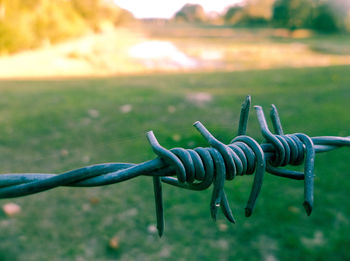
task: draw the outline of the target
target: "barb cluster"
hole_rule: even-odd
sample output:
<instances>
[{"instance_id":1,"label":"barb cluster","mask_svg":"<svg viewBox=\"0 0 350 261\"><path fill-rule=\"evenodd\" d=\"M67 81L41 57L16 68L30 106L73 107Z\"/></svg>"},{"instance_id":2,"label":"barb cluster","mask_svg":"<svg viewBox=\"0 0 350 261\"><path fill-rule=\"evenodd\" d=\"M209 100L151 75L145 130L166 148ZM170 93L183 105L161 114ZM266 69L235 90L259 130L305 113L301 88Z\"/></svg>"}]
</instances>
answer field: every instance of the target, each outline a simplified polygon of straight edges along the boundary
<instances>
[{"instance_id":1,"label":"barb cluster","mask_svg":"<svg viewBox=\"0 0 350 261\"><path fill-rule=\"evenodd\" d=\"M192 190L204 190L213 185L210 207L211 216L215 221L219 206L229 222L236 223L223 187L225 180L232 180L237 176L255 174L253 183L245 211L248 218L252 213L263 183L263 177L265 172L281 177L299 180L304 180L304 200L303 204L307 214L311 214L313 205L314 167L315 153L326 152L344 146L350 146L350 137L338 137L332 136L310 137L302 133L284 134L276 107L272 105L270 116L273 124L274 134L269 129L261 106L255 106L262 134L267 142L260 144L251 137L246 135L247 125L251 101L249 95L242 104L237 136L227 145L216 139L205 127L202 123L196 122L194 126L208 142L211 147L190 149L176 148L168 150L160 145L152 131L147 133L147 137L153 150L158 158L139 164L119 163L109 163L93 165L59 174L30 173L12 174L0 174L0 198L9 198L23 196L40 192L60 186L72 186L77 187L100 186L121 182L142 175L153 176L158 234L162 236L164 228L163 202L162 195L162 182L179 187ZM280 167L289 165L301 165L304 164L304 172L299 172Z\"/></svg>"}]
</instances>

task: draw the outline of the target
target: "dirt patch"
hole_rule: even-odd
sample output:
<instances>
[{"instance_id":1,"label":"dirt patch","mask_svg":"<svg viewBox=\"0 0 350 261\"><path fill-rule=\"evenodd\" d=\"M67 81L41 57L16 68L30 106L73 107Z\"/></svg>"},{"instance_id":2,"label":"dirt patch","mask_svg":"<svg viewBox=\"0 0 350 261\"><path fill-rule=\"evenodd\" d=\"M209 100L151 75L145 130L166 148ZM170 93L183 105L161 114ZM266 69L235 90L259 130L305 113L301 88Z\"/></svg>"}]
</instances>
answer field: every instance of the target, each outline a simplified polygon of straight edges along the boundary
<instances>
[{"instance_id":1,"label":"dirt patch","mask_svg":"<svg viewBox=\"0 0 350 261\"><path fill-rule=\"evenodd\" d=\"M191 93L186 95L186 99L192 103L198 105L203 105L207 103L212 101L213 98L211 94L210 93L202 92L198 92L196 93Z\"/></svg>"}]
</instances>

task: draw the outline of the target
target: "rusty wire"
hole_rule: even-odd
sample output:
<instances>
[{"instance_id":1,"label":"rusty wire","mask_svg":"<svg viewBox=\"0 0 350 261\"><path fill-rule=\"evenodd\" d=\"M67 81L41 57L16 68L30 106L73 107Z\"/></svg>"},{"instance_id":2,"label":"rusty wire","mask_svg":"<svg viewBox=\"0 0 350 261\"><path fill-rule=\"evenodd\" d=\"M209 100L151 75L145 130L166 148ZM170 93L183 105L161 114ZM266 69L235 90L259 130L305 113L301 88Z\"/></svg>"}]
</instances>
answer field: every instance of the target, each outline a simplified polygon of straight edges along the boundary
<instances>
[{"instance_id":1,"label":"rusty wire","mask_svg":"<svg viewBox=\"0 0 350 261\"><path fill-rule=\"evenodd\" d=\"M251 99L249 95L242 104L237 136L227 145L218 140L199 122L194 123L194 126L208 142L211 147L190 149L176 148L168 150L160 145L152 131L146 134L153 150L158 157L152 160L138 164L120 163L107 163L93 165L58 174L30 173L0 174L0 198L11 198L29 195L61 186L83 187L100 186L117 183L131 179L141 175L153 176L158 235L163 235L164 225L162 190L162 182L182 188L193 190L204 190L213 185L210 207L211 216L215 221L219 206L229 222L236 223L223 187L225 180L232 180L237 176L255 174L252 187L245 211L247 217L251 215L263 183L263 177L265 172L278 176L291 179L304 180L304 200L303 205L308 216L311 214L313 206L314 166L315 154L330 151L340 147L346 146L350 147L350 137L323 136L317 137L310 137L302 133L284 134L280 119L276 108L273 104L270 115L275 133L270 132L261 106L255 106L259 123L265 142L260 144L254 139L246 134ZM305 164L303 173L279 167L290 165L301 165Z\"/></svg>"}]
</instances>

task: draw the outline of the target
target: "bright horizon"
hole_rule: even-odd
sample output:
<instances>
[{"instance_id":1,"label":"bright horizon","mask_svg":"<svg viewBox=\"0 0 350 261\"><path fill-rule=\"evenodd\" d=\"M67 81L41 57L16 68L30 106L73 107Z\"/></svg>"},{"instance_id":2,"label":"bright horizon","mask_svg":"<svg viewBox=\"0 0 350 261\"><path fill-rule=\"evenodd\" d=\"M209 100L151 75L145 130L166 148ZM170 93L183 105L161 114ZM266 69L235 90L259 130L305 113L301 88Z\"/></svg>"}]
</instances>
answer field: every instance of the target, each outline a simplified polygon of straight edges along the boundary
<instances>
[{"instance_id":1,"label":"bright horizon","mask_svg":"<svg viewBox=\"0 0 350 261\"><path fill-rule=\"evenodd\" d=\"M119 6L129 11L137 18L170 18L187 3L194 4L200 4L204 9L207 13L214 11L219 13L225 10L229 6L242 2L244 0L215 0L217 1L209 0L176 0L172 1L152 0L145 1L135 0L115 0L115 3Z\"/></svg>"}]
</instances>

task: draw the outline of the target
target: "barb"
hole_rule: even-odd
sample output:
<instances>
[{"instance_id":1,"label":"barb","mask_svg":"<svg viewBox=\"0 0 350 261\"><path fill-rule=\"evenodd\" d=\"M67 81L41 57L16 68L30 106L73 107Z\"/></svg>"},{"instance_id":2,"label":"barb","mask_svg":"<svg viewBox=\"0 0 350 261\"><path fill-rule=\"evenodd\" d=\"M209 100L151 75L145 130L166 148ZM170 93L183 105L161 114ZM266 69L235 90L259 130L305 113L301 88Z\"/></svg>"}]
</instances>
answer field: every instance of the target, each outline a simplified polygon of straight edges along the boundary
<instances>
[{"instance_id":1,"label":"barb","mask_svg":"<svg viewBox=\"0 0 350 261\"><path fill-rule=\"evenodd\" d=\"M308 216L312 212L313 204L314 168L315 154L330 151L345 146L350 147L350 137L323 136L315 137L310 137L303 133L285 134L276 108L273 104L270 115L275 135L269 130L262 107L255 106L258 119L262 134L267 142L260 144L251 137L246 135L251 99L248 95L242 106L236 137L227 145L216 139L202 123L196 122L194 126L208 142L211 147L190 149L174 148L169 150L161 146L152 131L147 133L147 137L154 152L158 157L152 160L138 164L124 163L108 163L89 166L58 174L33 173L5 174L0 174L0 198L11 198L29 195L62 186L81 187L102 186L122 182L143 175L153 177L153 186L155 199L157 227L159 236L162 236L164 228L164 221L162 189L162 182L171 185L190 190L204 190L213 185L212 195L210 202L210 211L212 218L216 220L219 206L227 220L236 223L224 189L225 180L231 181L238 176L255 174L253 183L245 211L247 217L251 216L262 187L265 172L281 177L298 180L304 180L304 200L303 205ZM304 164L304 172L299 172L282 168L288 165L301 165Z\"/></svg>"}]
</instances>

